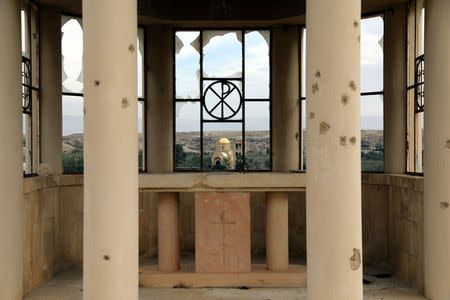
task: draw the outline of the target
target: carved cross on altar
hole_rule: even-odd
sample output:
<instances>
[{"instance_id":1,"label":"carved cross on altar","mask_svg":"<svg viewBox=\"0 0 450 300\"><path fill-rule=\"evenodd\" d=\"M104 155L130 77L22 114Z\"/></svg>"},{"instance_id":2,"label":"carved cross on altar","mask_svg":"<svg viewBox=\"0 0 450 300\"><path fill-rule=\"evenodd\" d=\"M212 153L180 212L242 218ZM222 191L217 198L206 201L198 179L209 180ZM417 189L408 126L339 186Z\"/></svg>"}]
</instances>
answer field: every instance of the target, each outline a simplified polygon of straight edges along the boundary
<instances>
[{"instance_id":1,"label":"carved cross on altar","mask_svg":"<svg viewBox=\"0 0 450 300\"><path fill-rule=\"evenodd\" d=\"M195 237L196 243L195 258L196 272L211 272L215 273L232 272L251 272L250 225L250 197L248 192L197 192L195 195Z\"/></svg>"},{"instance_id":2,"label":"carved cross on altar","mask_svg":"<svg viewBox=\"0 0 450 300\"><path fill-rule=\"evenodd\" d=\"M218 222L210 222L209 224L221 225L222 233L222 263L225 264L225 252L226 248L225 235L225 225L236 225L236 222L232 221L226 221L225 218L225 212L223 209L220 215L220 221Z\"/></svg>"}]
</instances>

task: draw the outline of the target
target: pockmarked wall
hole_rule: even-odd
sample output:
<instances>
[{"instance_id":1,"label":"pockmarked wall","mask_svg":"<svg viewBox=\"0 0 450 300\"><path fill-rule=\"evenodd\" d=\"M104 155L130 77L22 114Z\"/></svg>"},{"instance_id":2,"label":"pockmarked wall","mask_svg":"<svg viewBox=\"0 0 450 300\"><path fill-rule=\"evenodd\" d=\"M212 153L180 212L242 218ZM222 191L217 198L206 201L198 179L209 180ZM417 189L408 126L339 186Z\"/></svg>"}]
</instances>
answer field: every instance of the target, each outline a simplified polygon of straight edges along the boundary
<instances>
[{"instance_id":1,"label":"pockmarked wall","mask_svg":"<svg viewBox=\"0 0 450 300\"><path fill-rule=\"evenodd\" d=\"M393 272L416 288L423 289L423 178L404 175L362 174L362 183L363 258L366 265L375 265L390 266ZM53 274L71 267L82 268L83 260L83 175L65 175L42 178L38 177L24 179L25 216L24 289L25 293L45 282ZM143 258L157 256L157 193L140 191L139 196L139 256ZM306 259L306 219L305 192L289 192L289 248L291 257ZM180 196L180 242L182 255L193 255L195 250L195 218L194 193L182 192ZM251 237L252 255L264 256L266 239L265 230L265 192L251 192Z\"/></svg>"}]
</instances>

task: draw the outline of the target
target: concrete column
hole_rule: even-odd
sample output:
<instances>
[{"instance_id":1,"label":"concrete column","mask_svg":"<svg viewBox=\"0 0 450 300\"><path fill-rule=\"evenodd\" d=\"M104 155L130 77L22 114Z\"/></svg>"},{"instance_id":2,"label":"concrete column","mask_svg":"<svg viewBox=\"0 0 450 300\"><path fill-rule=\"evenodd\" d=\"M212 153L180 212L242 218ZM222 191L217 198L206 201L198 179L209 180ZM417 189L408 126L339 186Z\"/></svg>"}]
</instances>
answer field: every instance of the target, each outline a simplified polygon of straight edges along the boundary
<instances>
[{"instance_id":1,"label":"concrete column","mask_svg":"<svg viewBox=\"0 0 450 300\"><path fill-rule=\"evenodd\" d=\"M272 102L273 134L273 171L287 172L291 170L299 169L300 150L299 145L300 134L299 129L299 56L299 32L297 27L287 27L274 30L272 36L272 88L273 98ZM289 262L289 235L288 216L289 212L288 197L291 202L299 200L299 193L266 193L266 256L268 269L275 271L287 271Z\"/></svg>"},{"instance_id":2,"label":"concrete column","mask_svg":"<svg viewBox=\"0 0 450 300\"><path fill-rule=\"evenodd\" d=\"M289 241L288 210L288 192L266 192L266 250L267 268L272 271L287 271L289 264Z\"/></svg>"},{"instance_id":3,"label":"concrete column","mask_svg":"<svg viewBox=\"0 0 450 300\"><path fill-rule=\"evenodd\" d=\"M21 85L20 11L17 0L5 0L0 2L0 29L2 40L0 47L0 64L1 68L0 77L0 101L1 105L0 114L0 137L1 145L0 166L0 240L2 244L0 248L0 299L22 299L23 281L23 253L24 217L22 159L22 148Z\"/></svg>"},{"instance_id":4,"label":"concrete column","mask_svg":"<svg viewBox=\"0 0 450 300\"><path fill-rule=\"evenodd\" d=\"M43 6L40 9L40 20L43 20L40 25L40 61L41 67L40 86L41 90L40 101L40 137L41 163L47 163L53 170L53 174L58 175L62 173L62 95L61 83L62 81L61 74L61 16L56 9Z\"/></svg>"},{"instance_id":5,"label":"concrete column","mask_svg":"<svg viewBox=\"0 0 450 300\"><path fill-rule=\"evenodd\" d=\"M96 299L120 300L125 299L138 300L138 172L137 87L137 2L130 0L118 0L113 2L106 0L83 0L84 55L85 139L84 166L84 242L83 287L85 300Z\"/></svg>"},{"instance_id":6,"label":"concrete column","mask_svg":"<svg viewBox=\"0 0 450 300\"><path fill-rule=\"evenodd\" d=\"M450 299L450 258L449 254L450 244L450 148L450 97L448 91L450 75L450 2L446 0L426 0L425 5L425 59L426 69L425 96L426 100L424 122L425 153L424 170L424 256L425 296L430 299L437 300Z\"/></svg>"},{"instance_id":7,"label":"concrete column","mask_svg":"<svg viewBox=\"0 0 450 300\"><path fill-rule=\"evenodd\" d=\"M406 114L406 110L407 64L407 26L406 22L407 14L407 5L395 6L392 11L388 11L385 15L385 31L384 54L385 63L384 74L384 101L385 164L385 173L406 173L406 145L407 141Z\"/></svg>"},{"instance_id":8,"label":"concrete column","mask_svg":"<svg viewBox=\"0 0 450 300\"><path fill-rule=\"evenodd\" d=\"M147 74L148 81L147 90L148 99L147 114L148 149L147 152L148 166L149 172L173 172L173 106L173 54L172 29L161 26L151 26L147 28L146 42Z\"/></svg>"},{"instance_id":9,"label":"concrete column","mask_svg":"<svg viewBox=\"0 0 450 300\"><path fill-rule=\"evenodd\" d=\"M272 87L273 99L272 103L273 131L273 170L287 172L287 171L299 168L299 141L300 137L299 128L299 63L299 34L297 26L288 28L275 29L272 36L273 40L272 45L272 66L273 78Z\"/></svg>"},{"instance_id":10,"label":"concrete column","mask_svg":"<svg viewBox=\"0 0 450 300\"><path fill-rule=\"evenodd\" d=\"M360 102L360 26L361 0L334 1L322 0L306 0L307 36L306 90L307 106L307 182L306 186L307 226L307 261L308 299L362 299L362 237L361 214Z\"/></svg>"},{"instance_id":11,"label":"concrete column","mask_svg":"<svg viewBox=\"0 0 450 300\"><path fill-rule=\"evenodd\" d=\"M179 270L180 262L180 251L179 220L179 194L174 192L171 193L168 192L158 193L158 265L159 271L172 272Z\"/></svg>"}]
</instances>

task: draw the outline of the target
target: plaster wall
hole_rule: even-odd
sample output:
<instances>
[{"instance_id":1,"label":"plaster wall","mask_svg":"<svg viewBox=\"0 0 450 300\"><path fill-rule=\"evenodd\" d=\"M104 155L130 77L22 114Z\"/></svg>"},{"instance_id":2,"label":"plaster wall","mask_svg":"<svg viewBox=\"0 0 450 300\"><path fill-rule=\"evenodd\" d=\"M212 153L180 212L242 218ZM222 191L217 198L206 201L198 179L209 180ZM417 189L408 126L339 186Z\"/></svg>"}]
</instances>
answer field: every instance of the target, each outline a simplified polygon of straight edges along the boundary
<instances>
[{"instance_id":1,"label":"plaster wall","mask_svg":"<svg viewBox=\"0 0 450 300\"><path fill-rule=\"evenodd\" d=\"M61 252L61 212L60 207L61 203L60 198L59 177L48 177L46 178L28 178L24 179L24 232L23 236L24 242L23 265L23 293L26 294L50 278L56 272L60 271L62 266Z\"/></svg>"},{"instance_id":2,"label":"plaster wall","mask_svg":"<svg viewBox=\"0 0 450 300\"><path fill-rule=\"evenodd\" d=\"M413 286L423 290L423 178L403 175L363 174L362 181L363 258L365 265L377 265L390 266L393 272ZM83 175L68 175L43 178L36 177L24 180L25 218L24 289L25 293L45 282L53 273L75 266L81 268L83 263ZM139 257L157 256L157 193L140 191L139 196ZM295 195L289 198L289 255L302 258L306 258L306 209L305 192L289 192ZM195 218L194 193L182 192L180 196L180 242L182 255L193 255L195 248ZM265 192L251 192L251 238L252 254L264 255L266 246L265 219Z\"/></svg>"},{"instance_id":3,"label":"plaster wall","mask_svg":"<svg viewBox=\"0 0 450 300\"><path fill-rule=\"evenodd\" d=\"M387 224L388 188L384 183L384 175L380 175L383 179L378 183L369 177L362 186L363 192L363 246L365 263L370 264L386 263L387 259ZM61 186L60 194L62 221L62 237L63 261L65 266L71 265L82 266L82 185ZM139 205L140 220L139 253L141 257L153 256L157 254L157 194L150 192L140 192ZM290 192L289 207L289 243L290 255L298 257L306 257L306 213L305 192ZM194 193L183 191L180 195L180 231L181 251L182 255L193 255L195 250L195 218ZM265 202L265 192L251 192L251 236L252 254L265 254L266 241Z\"/></svg>"},{"instance_id":4,"label":"plaster wall","mask_svg":"<svg viewBox=\"0 0 450 300\"><path fill-rule=\"evenodd\" d=\"M389 239L388 244L388 261L394 272L411 285L418 288L422 293L424 289L424 185L424 180L422 177L406 176L396 176L392 175L387 177L389 212L388 226L389 230L388 235Z\"/></svg>"}]
</instances>

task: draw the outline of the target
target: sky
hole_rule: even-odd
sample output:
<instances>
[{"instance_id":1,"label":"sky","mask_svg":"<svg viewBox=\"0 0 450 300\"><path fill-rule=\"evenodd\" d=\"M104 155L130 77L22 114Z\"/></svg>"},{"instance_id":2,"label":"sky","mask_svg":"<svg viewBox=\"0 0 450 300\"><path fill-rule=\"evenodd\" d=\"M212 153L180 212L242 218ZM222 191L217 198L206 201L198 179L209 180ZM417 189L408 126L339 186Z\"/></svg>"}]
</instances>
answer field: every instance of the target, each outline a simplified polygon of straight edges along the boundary
<instances>
[{"instance_id":1,"label":"sky","mask_svg":"<svg viewBox=\"0 0 450 300\"><path fill-rule=\"evenodd\" d=\"M242 59L241 36L240 31L234 32L212 32L204 31L204 77L242 77ZM379 17L361 20L361 88L363 92L383 91L383 19ZM253 31L245 33L245 57L246 61L245 70L245 98L269 98L269 61L268 32L261 32ZM177 99L200 99L199 74L199 54L197 50L199 46L199 32L179 32L177 36L176 73L176 91ZM63 87L63 91L78 93L83 93L82 64L83 46L82 28L79 20L63 17L62 22ZM63 96L63 135L83 132L83 109L82 98L77 97ZM382 96L367 96L361 98L361 129L383 129L383 107ZM198 102L183 102L176 105L177 120L176 125L176 131L198 131L200 110ZM269 104L265 102L246 102L246 130L269 130ZM138 94L143 95L142 58L143 47L139 47L138 56ZM237 126L223 123L206 126L210 130L233 130ZM142 130L142 107L139 116L139 129ZM234 82L242 94L242 83L234 81ZM238 98L234 93L228 99L236 102ZM205 86L210 83L213 81L205 81ZM235 117L240 117L243 113L238 113ZM304 52L307 45L303 44Z\"/></svg>"}]
</instances>

